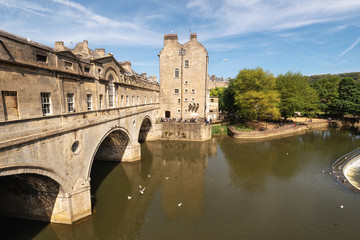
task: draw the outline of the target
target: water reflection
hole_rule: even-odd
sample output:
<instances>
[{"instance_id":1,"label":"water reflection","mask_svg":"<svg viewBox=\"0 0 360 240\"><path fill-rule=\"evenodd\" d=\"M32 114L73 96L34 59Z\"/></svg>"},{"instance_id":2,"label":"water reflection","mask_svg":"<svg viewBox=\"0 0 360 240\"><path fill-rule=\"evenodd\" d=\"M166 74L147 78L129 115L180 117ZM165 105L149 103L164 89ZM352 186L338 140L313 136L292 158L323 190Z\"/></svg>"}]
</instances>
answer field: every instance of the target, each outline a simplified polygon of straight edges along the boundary
<instances>
[{"instance_id":1,"label":"water reflection","mask_svg":"<svg viewBox=\"0 0 360 240\"><path fill-rule=\"evenodd\" d=\"M93 216L71 225L64 225L22 221L14 224L14 229L18 226L24 229L22 239L216 239L339 239L344 232L349 239L356 239L360 233L357 224L360 220L359 197L337 183L334 177L320 172L328 169L334 161L360 144L357 132L327 130L307 132L300 135L257 142L248 142L238 141L227 136L214 138L206 142L171 142L167 141L147 142L142 145L142 161L132 163L94 162L91 174L91 188L93 197ZM345 205L344 209L339 211L339 204ZM144 194L139 193L145 188Z\"/></svg>"},{"instance_id":2,"label":"water reflection","mask_svg":"<svg viewBox=\"0 0 360 240\"><path fill-rule=\"evenodd\" d=\"M305 132L300 135L277 139L253 142L246 142L239 140L224 138L219 141L219 145L230 167L230 174L232 182L246 191L251 192L261 192L265 190L269 178L274 177L286 181L290 181L303 168L307 166L308 161L316 159L329 159L330 162L339 157L344 153L342 149L347 142L350 147L357 138L355 136L347 131L330 130L322 131L317 131ZM326 149L332 149L335 151L323 151ZM234 141L238 144L233 144Z\"/></svg>"}]
</instances>

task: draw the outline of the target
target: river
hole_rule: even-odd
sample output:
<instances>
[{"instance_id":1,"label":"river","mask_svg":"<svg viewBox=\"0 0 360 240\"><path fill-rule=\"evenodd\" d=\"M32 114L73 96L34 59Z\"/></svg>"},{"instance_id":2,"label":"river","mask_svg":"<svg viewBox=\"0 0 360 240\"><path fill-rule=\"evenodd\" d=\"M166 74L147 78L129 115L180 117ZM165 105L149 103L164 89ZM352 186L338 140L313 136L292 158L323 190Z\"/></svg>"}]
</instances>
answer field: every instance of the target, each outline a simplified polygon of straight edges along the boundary
<instances>
[{"instance_id":1,"label":"river","mask_svg":"<svg viewBox=\"0 0 360 240\"><path fill-rule=\"evenodd\" d=\"M171 142L165 141L147 142L142 145L142 160L134 163L95 162L91 174L91 181L93 208L93 215L72 225L51 224L42 222L5 218L0 218L2 239L158 239L302 239L360 239L360 195L349 190L329 174L331 164L338 158L360 146L360 134L354 131L336 130L312 131L302 134L273 140L246 142L225 136L213 138L206 142Z\"/></svg>"}]
</instances>

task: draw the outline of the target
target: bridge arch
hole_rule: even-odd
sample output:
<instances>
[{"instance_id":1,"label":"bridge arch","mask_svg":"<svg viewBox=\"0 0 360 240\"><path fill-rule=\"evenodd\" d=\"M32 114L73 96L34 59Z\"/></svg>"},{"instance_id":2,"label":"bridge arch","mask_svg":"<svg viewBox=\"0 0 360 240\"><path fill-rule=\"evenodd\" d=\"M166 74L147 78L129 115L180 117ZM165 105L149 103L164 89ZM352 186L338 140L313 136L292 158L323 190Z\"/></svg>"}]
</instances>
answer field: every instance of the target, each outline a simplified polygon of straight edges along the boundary
<instances>
[{"instance_id":1,"label":"bridge arch","mask_svg":"<svg viewBox=\"0 0 360 240\"><path fill-rule=\"evenodd\" d=\"M46 221L63 222L64 212L68 209L66 206L61 206L60 201L64 205L63 199L70 195L64 190L67 189L70 191L70 185L60 178L52 171L44 168L29 166L18 166L14 167L6 167L0 169L0 215ZM69 217L66 216L67 220L65 222L71 221Z\"/></svg>"},{"instance_id":2,"label":"bridge arch","mask_svg":"<svg viewBox=\"0 0 360 240\"><path fill-rule=\"evenodd\" d=\"M122 127L118 126L114 126L105 133L98 142L94 150L87 169L87 177L89 180L94 160L97 159L107 161L117 161L122 162L127 156L127 150L131 149L133 144L133 140L131 139L131 135L128 130Z\"/></svg>"},{"instance_id":3,"label":"bridge arch","mask_svg":"<svg viewBox=\"0 0 360 240\"><path fill-rule=\"evenodd\" d=\"M153 125L152 121L150 116L146 115L143 119L140 127L138 137L138 141L139 143L143 143L145 142L148 135Z\"/></svg>"}]
</instances>

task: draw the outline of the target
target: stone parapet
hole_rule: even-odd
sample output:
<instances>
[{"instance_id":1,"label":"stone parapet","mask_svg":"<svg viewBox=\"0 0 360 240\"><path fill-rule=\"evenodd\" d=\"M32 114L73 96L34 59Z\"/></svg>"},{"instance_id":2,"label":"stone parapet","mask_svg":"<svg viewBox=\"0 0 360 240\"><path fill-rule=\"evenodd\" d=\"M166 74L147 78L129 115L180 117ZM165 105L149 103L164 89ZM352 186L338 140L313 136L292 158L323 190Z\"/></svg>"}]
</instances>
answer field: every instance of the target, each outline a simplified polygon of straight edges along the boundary
<instances>
[{"instance_id":1,"label":"stone parapet","mask_svg":"<svg viewBox=\"0 0 360 240\"><path fill-rule=\"evenodd\" d=\"M190 123L178 122L160 122L162 123L157 124L161 126L161 138L159 139L166 140L173 140L194 141L203 141L211 139L211 125L207 125L204 123L194 123L188 122Z\"/></svg>"}]
</instances>

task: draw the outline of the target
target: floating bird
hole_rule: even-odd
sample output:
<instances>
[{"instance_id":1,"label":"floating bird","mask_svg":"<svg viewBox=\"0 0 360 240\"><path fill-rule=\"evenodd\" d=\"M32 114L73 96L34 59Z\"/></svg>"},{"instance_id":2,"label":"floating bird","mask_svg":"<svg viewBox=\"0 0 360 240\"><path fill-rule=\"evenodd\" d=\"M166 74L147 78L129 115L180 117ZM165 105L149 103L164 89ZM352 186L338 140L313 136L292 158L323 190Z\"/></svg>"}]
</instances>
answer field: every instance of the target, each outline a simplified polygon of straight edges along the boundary
<instances>
[{"instance_id":1,"label":"floating bird","mask_svg":"<svg viewBox=\"0 0 360 240\"><path fill-rule=\"evenodd\" d=\"M178 203L178 207L180 207L182 204L183 203Z\"/></svg>"},{"instance_id":2,"label":"floating bird","mask_svg":"<svg viewBox=\"0 0 360 240\"><path fill-rule=\"evenodd\" d=\"M170 178L168 177L164 178L167 180Z\"/></svg>"},{"instance_id":3,"label":"floating bird","mask_svg":"<svg viewBox=\"0 0 360 240\"><path fill-rule=\"evenodd\" d=\"M229 60L226 58L223 60L225 62Z\"/></svg>"},{"instance_id":4,"label":"floating bird","mask_svg":"<svg viewBox=\"0 0 360 240\"><path fill-rule=\"evenodd\" d=\"M130 196L128 196L129 201L132 197Z\"/></svg>"},{"instance_id":5,"label":"floating bird","mask_svg":"<svg viewBox=\"0 0 360 240\"><path fill-rule=\"evenodd\" d=\"M330 175L332 175L332 172L327 173Z\"/></svg>"},{"instance_id":6,"label":"floating bird","mask_svg":"<svg viewBox=\"0 0 360 240\"><path fill-rule=\"evenodd\" d=\"M342 209L345 207L342 205L338 206Z\"/></svg>"},{"instance_id":7,"label":"floating bird","mask_svg":"<svg viewBox=\"0 0 360 240\"><path fill-rule=\"evenodd\" d=\"M140 190L142 187L140 184L139 186Z\"/></svg>"},{"instance_id":8,"label":"floating bird","mask_svg":"<svg viewBox=\"0 0 360 240\"><path fill-rule=\"evenodd\" d=\"M288 153L285 154L288 155Z\"/></svg>"},{"instance_id":9,"label":"floating bird","mask_svg":"<svg viewBox=\"0 0 360 240\"><path fill-rule=\"evenodd\" d=\"M144 194L144 192L146 188L145 186L141 191L140 189L140 193L143 194Z\"/></svg>"},{"instance_id":10,"label":"floating bird","mask_svg":"<svg viewBox=\"0 0 360 240\"><path fill-rule=\"evenodd\" d=\"M325 173L324 169L322 172L323 173Z\"/></svg>"},{"instance_id":11,"label":"floating bird","mask_svg":"<svg viewBox=\"0 0 360 240\"><path fill-rule=\"evenodd\" d=\"M148 173L148 178L150 178L151 177Z\"/></svg>"}]
</instances>

